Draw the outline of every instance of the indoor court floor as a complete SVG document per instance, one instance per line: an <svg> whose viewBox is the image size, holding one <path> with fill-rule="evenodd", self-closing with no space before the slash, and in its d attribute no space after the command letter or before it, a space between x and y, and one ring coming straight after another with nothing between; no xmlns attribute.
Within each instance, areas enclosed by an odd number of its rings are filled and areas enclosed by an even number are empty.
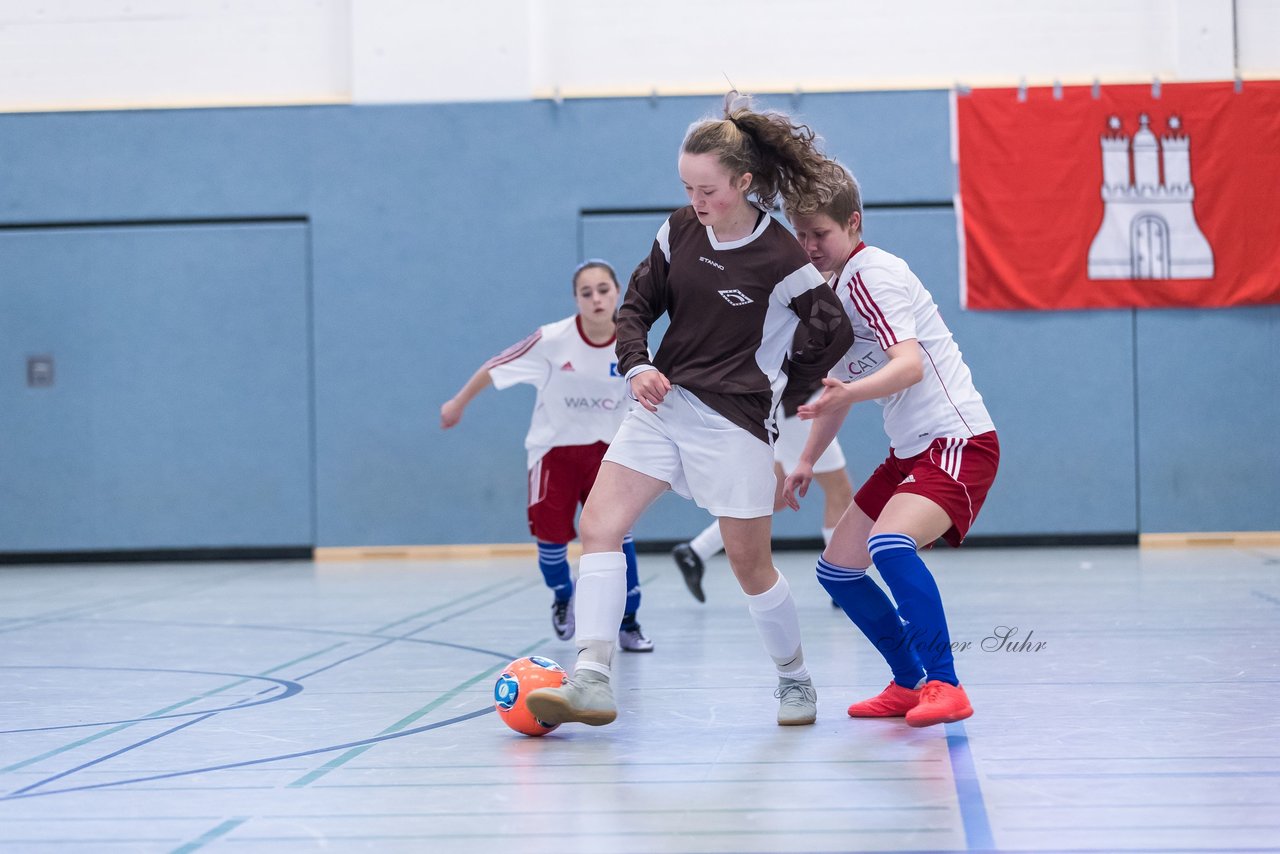
<svg viewBox="0 0 1280 854"><path fill-rule="evenodd" d="M510 732L493 712L493 682L508 661L534 652L569 665L574 649L550 633L548 597L532 559L417 561L53 565L0 568L0 852L43 852L810 852L919 851L1280 852L1280 549L974 549L936 551L929 557L949 610L958 670L977 711L965 722L916 731L899 720L852 720L844 707L885 687L888 670L816 584L812 552L782 552L777 559L797 594L809 663L819 692L819 721L812 727L777 727L773 671L722 556L709 565L705 606L691 599L667 554L641 555L642 623L657 651L615 659L620 720L603 729L569 725L536 740Z"/></svg>

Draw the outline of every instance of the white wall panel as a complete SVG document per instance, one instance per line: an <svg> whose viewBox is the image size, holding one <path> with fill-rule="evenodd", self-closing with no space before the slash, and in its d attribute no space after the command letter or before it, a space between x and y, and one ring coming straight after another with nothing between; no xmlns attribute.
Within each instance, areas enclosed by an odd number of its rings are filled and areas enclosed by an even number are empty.
<svg viewBox="0 0 1280 854"><path fill-rule="evenodd" d="M1275 0L1236 0L1236 39L1238 63L1243 76L1248 77L1273 79L1280 76L1280 3Z"/></svg>
<svg viewBox="0 0 1280 854"><path fill-rule="evenodd" d="M352 47L354 74L354 101L368 103L418 101L522 100L530 95L532 11L531 0L490 0L480 3L426 2L419 0L353 0Z"/></svg>
<svg viewBox="0 0 1280 854"><path fill-rule="evenodd" d="M743 90L834 89L948 87L959 80L973 85L1016 83L1022 76L1032 81L1111 79L1148 79L1155 74L1171 77L1176 67L1175 4L1169 0L1038 2L995 0L962 3L922 0L908 4L814 0L784 4L771 0L738 0L732 4L655 0L640 4L605 4L584 0L548 0L542 7L553 43L544 48L549 68L535 84L543 91L558 87L564 92L717 91L725 86L725 73Z"/></svg>
<svg viewBox="0 0 1280 854"><path fill-rule="evenodd" d="M10 111L346 101L350 96L350 0L60 0L5 0L0 5L0 109Z"/></svg>
<svg viewBox="0 0 1280 854"><path fill-rule="evenodd" d="M0 111L353 101L363 103L509 100L531 98L720 92L730 80L744 91L816 91L997 85L1065 83L1216 79L1280 75L1280 3L1275 0L986 0L918 0L906 5L860 0L492 0L482 3L427 0L4 0L0 5Z"/></svg>

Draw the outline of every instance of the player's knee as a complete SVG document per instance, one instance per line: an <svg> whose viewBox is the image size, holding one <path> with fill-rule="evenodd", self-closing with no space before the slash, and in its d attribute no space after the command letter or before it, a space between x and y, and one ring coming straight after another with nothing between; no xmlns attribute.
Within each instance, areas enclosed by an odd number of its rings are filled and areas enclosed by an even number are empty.
<svg viewBox="0 0 1280 854"><path fill-rule="evenodd" d="M837 592L850 590L849 585L860 581L865 578L867 570L865 567L845 567L829 561L825 557L819 559L816 568L816 575L819 582L832 598L837 598Z"/></svg>
<svg viewBox="0 0 1280 854"><path fill-rule="evenodd" d="M602 546L612 551L621 550L623 540L628 533L629 526L614 519L607 510L600 510L590 502L582 511L579 523L579 527L584 548Z"/></svg>

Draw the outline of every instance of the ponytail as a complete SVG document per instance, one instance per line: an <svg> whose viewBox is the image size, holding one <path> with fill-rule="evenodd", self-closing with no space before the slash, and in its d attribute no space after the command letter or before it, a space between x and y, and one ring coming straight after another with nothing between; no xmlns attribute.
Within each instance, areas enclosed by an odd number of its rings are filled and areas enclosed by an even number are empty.
<svg viewBox="0 0 1280 854"><path fill-rule="evenodd" d="M821 182L826 159L817 149L817 136L808 126L796 123L781 112L755 110L749 97L731 89L725 96L722 118L702 120L689 127L681 151L690 154L715 153L720 163L735 177L749 173L753 176L748 192L753 193L762 206L773 207L779 196L808 196Z"/></svg>

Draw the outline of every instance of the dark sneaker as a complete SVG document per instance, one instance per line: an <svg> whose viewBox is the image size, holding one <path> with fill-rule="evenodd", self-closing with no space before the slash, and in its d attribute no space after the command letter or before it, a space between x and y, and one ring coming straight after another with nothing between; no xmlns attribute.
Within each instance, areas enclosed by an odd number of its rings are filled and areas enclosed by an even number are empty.
<svg viewBox="0 0 1280 854"><path fill-rule="evenodd" d="M554 600L551 609L552 613L551 620L554 631L559 640L570 640L575 634L575 622L572 598L564 601Z"/></svg>
<svg viewBox="0 0 1280 854"><path fill-rule="evenodd" d="M688 542L677 545L672 552L672 556L683 577L686 586L697 601L705 603L705 597L702 587L702 580L705 569L703 562Z"/></svg>

